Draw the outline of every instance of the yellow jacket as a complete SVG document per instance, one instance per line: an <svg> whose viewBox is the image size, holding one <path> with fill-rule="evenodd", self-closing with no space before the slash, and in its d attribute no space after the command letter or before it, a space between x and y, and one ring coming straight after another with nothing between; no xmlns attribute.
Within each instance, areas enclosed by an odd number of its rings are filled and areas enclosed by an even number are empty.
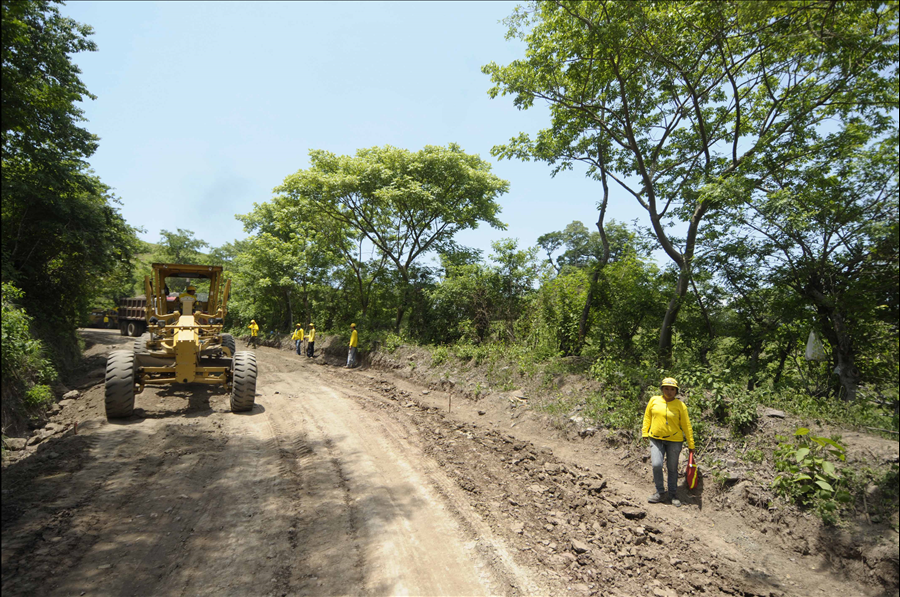
<svg viewBox="0 0 900 597"><path fill-rule="evenodd" d="M300 329L296 329L292 335L291 338L293 340L304 340L304 332L302 328Z"/></svg>
<svg viewBox="0 0 900 597"><path fill-rule="evenodd" d="M668 402L661 396L653 396L648 402L645 412L642 430L642 437L648 437L668 441L678 442L687 441L689 450L693 450L695 446L692 430L686 407L682 401L676 398Z"/></svg>
<svg viewBox="0 0 900 597"><path fill-rule="evenodd" d="M358 345L358 334L356 329L353 329L351 335L349 346L352 347L357 347Z"/></svg>
<svg viewBox="0 0 900 597"><path fill-rule="evenodd" d="M313 328L309 330L307 338L308 342L314 342L315 340L315 328Z"/></svg>
<svg viewBox="0 0 900 597"><path fill-rule="evenodd" d="M253 323L248 326L248 327L251 331L251 336L257 336L258 334L259 328L258 324Z"/></svg>

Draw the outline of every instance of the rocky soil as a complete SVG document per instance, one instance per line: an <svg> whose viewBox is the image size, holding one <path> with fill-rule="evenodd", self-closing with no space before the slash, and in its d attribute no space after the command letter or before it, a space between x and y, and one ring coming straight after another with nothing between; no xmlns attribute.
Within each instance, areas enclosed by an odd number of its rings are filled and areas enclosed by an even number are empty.
<svg viewBox="0 0 900 597"><path fill-rule="evenodd" d="M246 416L229 413L227 397L195 386L146 391L138 396L134 419L109 424L103 415L102 371L107 352L128 340L106 330L84 330L89 345L83 377L46 424L7 449L2 478L2 590L5 595L207 594L260 595L418 594L443 595L896 595L898 591L898 520L856 520L838 527L825 527L816 518L779 504L768 494L765 462L755 469L728 451L715 454L716 472L685 496L683 508L645 503L653 485L644 450L628 436L586 427L577 415L549 416L536 407L541 395L532 388L474 394L465 387L478 373L431 369L428 356L415 350L369 356L360 369L344 370L345 349L325 341L316 360L274 346L257 349L260 368L256 408ZM898 456L897 442L844 434L851 457L888 462ZM766 416L759 434L786 433L794 422Z"/></svg>

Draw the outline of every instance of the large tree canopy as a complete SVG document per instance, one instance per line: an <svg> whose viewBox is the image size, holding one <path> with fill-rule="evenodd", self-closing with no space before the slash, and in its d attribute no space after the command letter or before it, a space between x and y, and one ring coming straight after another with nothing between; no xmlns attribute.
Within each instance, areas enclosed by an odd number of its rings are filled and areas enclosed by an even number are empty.
<svg viewBox="0 0 900 597"><path fill-rule="evenodd" d="M551 126L532 138L524 133L493 150L498 156L541 159L562 168L579 159L590 164L589 175L610 177L647 212L658 243L681 273L662 326L659 349L664 361L671 359L672 329L689 284L698 235L707 215L723 206L716 188L734 176L767 180L809 152L820 141L826 122L839 128L857 120L867 123L873 136L884 130L896 105L897 3L880 1L836 2L581 2L557 0L520 6L508 20L509 36L527 43L526 57L503 67L492 63L482 69L493 78L492 96L513 94L515 105L524 110L541 100L550 104Z"/></svg>
<svg viewBox="0 0 900 597"><path fill-rule="evenodd" d="M94 99L79 78L80 70L71 61L68 55L83 51L96 51L96 44L87 38L92 34L92 28L61 16L53 4L60 3L43 0L11 0L2 4L2 109L0 115L3 160L26 160L52 176L67 178L83 159L93 154L97 146L97 138L77 124L84 120L83 112L76 104L86 98Z"/></svg>
<svg viewBox="0 0 900 597"><path fill-rule="evenodd" d="M76 103L92 97L79 78L80 70L72 63L69 54L97 49L89 38L91 28L61 16L52 2L11 0L2 4L2 132L2 278L24 291L22 302L35 322L33 326L55 352L58 365L70 361L78 352L74 331L92 302L117 280L127 279L130 260L137 247L136 230L125 223L108 188L88 170L85 161L96 149L97 139L78 124L85 119Z"/></svg>
<svg viewBox="0 0 900 597"><path fill-rule="evenodd" d="M497 218L500 208L495 200L509 189L509 183L491 174L491 165L476 156L468 155L455 143L446 147L428 146L417 152L386 146L359 150L355 156L340 156L321 150L310 151L310 167L287 177L275 191L295 201L308 203L323 216L357 231L393 264L402 282L408 286L411 279L411 269L416 260L428 252L450 252L454 249L453 236L459 231L476 227L482 222L501 229L505 227ZM396 325L398 329L407 304L406 288L400 288Z"/></svg>

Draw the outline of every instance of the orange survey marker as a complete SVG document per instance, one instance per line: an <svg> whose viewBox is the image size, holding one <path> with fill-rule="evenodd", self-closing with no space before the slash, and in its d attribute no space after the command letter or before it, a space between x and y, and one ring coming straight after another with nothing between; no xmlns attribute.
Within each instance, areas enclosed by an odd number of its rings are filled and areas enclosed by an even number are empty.
<svg viewBox="0 0 900 597"><path fill-rule="evenodd" d="M697 485L699 474L698 468L695 463L693 453L690 453L685 473L686 481L686 485L688 489L694 489Z"/></svg>

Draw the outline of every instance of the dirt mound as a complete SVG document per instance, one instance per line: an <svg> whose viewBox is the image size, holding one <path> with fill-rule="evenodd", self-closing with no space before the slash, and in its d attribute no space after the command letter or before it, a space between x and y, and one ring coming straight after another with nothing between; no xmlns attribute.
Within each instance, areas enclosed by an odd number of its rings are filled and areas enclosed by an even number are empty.
<svg viewBox="0 0 900 597"><path fill-rule="evenodd" d="M434 455L476 496L490 504L484 514L494 518L498 527L513 529L512 540L531 544L535 559L577 583L618 583L626 595L652 589L636 580L656 579L679 592L717 590L747 594L792 593L798 585L819 586L815 573L823 569L869 585L875 593L897 594L898 514L896 508L888 520L871 522L863 513L837 527L824 525L818 517L777 500L769 486L774 475L772 453L778 435L790 435L799 422L779 417L762 418L753 440L739 444L722 433L708 439L700 486L684 499L686 505L674 520L666 510L652 522L626 509L648 510L644 500L651 490L647 452L627 430L609 431L590 427L576 414L550 415L536 411L529 405L540 402L538 387L497 392L479 386L488 375L474 367L468 373L433 365L430 353L425 349L402 347L393 353L375 353L369 357L371 366L428 388L428 394L414 399L432 404L435 413L452 410L455 420L468 422L432 437ZM848 432L848 464L859 467L897 462L898 443ZM568 468L552 456L562 450L571 464L588 452L591 469L615 472L617 478L600 492L584 488L581 482L607 484L586 469ZM617 581L605 574L609 554L626 559L628 582ZM761 557L745 562L731 549L709 550L725 534L731 534L722 547L736 546ZM712 534L680 518L696 508L696 515L716 528ZM644 491L620 493L624 484L634 487L633 479L644 479ZM404 394L387 384L380 391L404 403ZM741 456L750 448L762 454L761 462L752 462ZM679 576L697 571L702 566L708 571L687 581ZM783 562L776 562L769 549L783 550ZM590 383L569 379L569 387L587 387ZM509 429L509 435L484 429L488 426ZM681 560L681 564L661 567L662 560ZM640 546L634 556L621 547ZM832 435L836 430L819 429L820 435ZM644 527L645 535L635 534L634 527ZM806 570L796 568L799 561L807 561ZM735 578L747 579L735 586Z"/></svg>

